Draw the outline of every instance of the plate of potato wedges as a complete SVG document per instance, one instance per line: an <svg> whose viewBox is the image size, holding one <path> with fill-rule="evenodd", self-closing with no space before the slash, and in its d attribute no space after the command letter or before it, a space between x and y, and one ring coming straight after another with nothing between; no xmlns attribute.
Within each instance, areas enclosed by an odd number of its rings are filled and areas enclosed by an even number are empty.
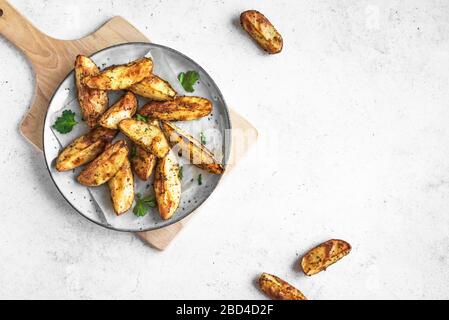
<svg viewBox="0 0 449 320"><path fill-rule="evenodd" d="M88 219L100 225L114 230L133 232L154 230L182 220L194 211L212 194L226 170L230 152L231 136L231 124L228 108L218 87L204 69L191 59L174 49L151 43L127 43L103 49L89 57L79 53L74 62L74 68L62 82L52 97L44 123L43 135L45 160L52 179L60 193L75 210Z"/></svg>

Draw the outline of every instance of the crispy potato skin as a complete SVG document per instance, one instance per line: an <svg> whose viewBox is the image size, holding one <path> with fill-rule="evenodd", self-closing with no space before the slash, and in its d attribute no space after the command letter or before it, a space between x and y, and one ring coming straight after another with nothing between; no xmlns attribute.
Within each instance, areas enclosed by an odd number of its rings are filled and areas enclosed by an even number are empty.
<svg viewBox="0 0 449 320"><path fill-rule="evenodd" d="M152 60L148 58L143 58L124 65L113 66L104 70L104 71L99 74L85 77L83 81L85 85L89 87L89 88L105 90L119 90L128 88L134 84L142 81L143 79L151 74L153 66Z"/></svg>
<svg viewBox="0 0 449 320"><path fill-rule="evenodd" d="M137 100L134 94L130 92L127 92L112 106L101 116L98 122L102 127L113 129L118 129L118 125L122 120L132 118L137 110Z"/></svg>
<svg viewBox="0 0 449 320"><path fill-rule="evenodd" d="M151 124L133 119L124 119L119 124L119 130L123 133L129 138L137 145L150 152L159 158L164 158L170 150L168 143L163 133L160 128Z"/></svg>
<svg viewBox="0 0 449 320"><path fill-rule="evenodd" d="M199 97L189 96L183 96L177 97L172 101L162 102L151 102L147 104L140 110L140 114L155 119L167 121L172 121L181 120L185 121L198 119L208 115L212 110L212 103L207 99Z"/></svg>
<svg viewBox="0 0 449 320"><path fill-rule="evenodd" d="M175 97L177 93L171 86L168 82L153 74L151 75L142 80L142 81L131 86L129 89L136 94L156 101L164 101L171 100Z"/></svg>
<svg viewBox="0 0 449 320"><path fill-rule="evenodd" d="M336 262L351 252L351 248L350 244L345 241L341 240L332 239L321 244L307 252L302 258L300 264L303 271L306 275L311 276L324 270L328 267Z"/></svg>
<svg viewBox="0 0 449 320"><path fill-rule="evenodd" d="M75 61L75 80L76 84L78 101L82 112L82 117L90 128L95 127L98 119L108 107L108 97L105 91L96 89L92 89L84 85L83 82L84 78L88 76L95 76L100 73L99 69L91 59L82 55L78 55Z"/></svg>
<svg viewBox="0 0 449 320"><path fill-rule="evenodd" d="M269 20L261 13L255 10L249 10L241 13L240 20L242 26L255 41L266 51L271 54L273 54L281 52L283 47L283 41L282 37Z"/></svg>
<svg viewBox="0 0 449 320"><path fill-rule="evenodd" d="M108 184L114 209L114 210L118 216L128 211L131 207L133 203L134 199L134 183L133 174L131 170L131 166L129 160L126 158L122 166L114 176L114 177L109 180Z"/></svg>
<svg viewBox="0 0 449 320"><path fill-rule="evenodd" d="M110 146L82 171L77 178L78 182L86 186L98 186L109 181L120 169L127 158L128 154L128 149L124 140L120 140Z"/></svg>
<svg viewBox="0 0 449 320"><path fill-rule="evenodd" d="M307 300L307 299L300 290L297 289L285 281L276 276L264 273L259 277L259 286L262 291L273 300Z"/></svg>
<svg viewBox="0 0 449 320"><path fill-rule="evenodd" d="M135 172L139 179L145 181L149 179L155 167L157 161L157 157L151 153L147 151L141 147L137 146L136 149L136 155L132 159L132 166Z"/></svg>
<svg viewBox="0 0 449 320"><path fill-rule="evenodd" d="M174 149L193 164L198 167L212 174L224 174L224 169L222 165L218 163L214 156L215 155L198 141L190 135L184 132L180 128L169 122L162 122L162 129L165 134L167 139Z"/></svg>
<svg viewBox="0 0 449 320"><path fill-rule="evenodd" d="M171 218L179 206L181 194L181 182L179 178L179 166L172 154L168 154L165 158L159 160L155 172L154 188L160 215L162 219L167 220Z"/></svg>
<svg viewBox="0 0 449 320"><path fill-rule="evenodd" d="M105 148L106 144L110 142L119 131L99 127L92 130L87 134L76 139L65 148L60 154L56 160L56 169L59 171L66 171L71 170L87 163L95 159Z"/></svg>

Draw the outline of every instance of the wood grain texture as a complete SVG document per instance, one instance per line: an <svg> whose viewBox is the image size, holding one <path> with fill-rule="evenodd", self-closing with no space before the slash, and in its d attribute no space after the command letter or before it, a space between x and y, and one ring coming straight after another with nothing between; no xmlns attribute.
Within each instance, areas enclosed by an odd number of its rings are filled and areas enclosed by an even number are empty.
<svg viewBox="0 0 449 320"><path fill-rule="evenodd" d="M247 153L252 146L256 143L258 136L257 130L244 118L231 108L230 115L232 126L232 140L230 157L226 171L223 178L224 180L230 174L233 168ZM190 220L195 215L201 211L201 207L184 219L174 224L161 229L152 231L137 233L140 238L148 243L153 247L159 250L163 250L167 248L172 241ZM218 192L222 184L220 183L214 192Z"/></svg>
<svg viewBox="0 0 449 320"><path fill-rule="evenodd" d="M0 9L3 13L0 17L0 34L6 38L24 53L32 65L35 75L35 89L33 101L20 126L20 131L27 140L40 150L44 147L42 141L44 119L52 96L59 84L73 68L75 59L78 54L89 56L100 50L113 45L130 42L150 42L143 34L121 17L114 17L93 33L83 38L75 40L61 40L53 38L41 32L5 0L0 0ZM257 131L249 122L235 112L231 110L231 120L233 127L233 147L231 153L231 158L226 175L239 158L244 155L257 138ZM187 218L173 225L153 231L138 233L139 237L153 247L160 250L165 249L191 218L193 214ZM195 214L201 210L197 209Z"/></svg>
<svg viewBox="0 0 449 320"><path fill-rule="evenodd" d="M78 54L89 56L102 49L113 45L130 42L150 42L143 34L121 17L114 17L93 33L83 38L75 40L61 40L53 38L41 32L16 10L6 0L0 0L0 8L4 14L0 17L0 33L24 53L32 65L35 75L35 89L33 101L20 126L20 130L24 137L38 148L42 150L42 137L43 121L51 98L58 85L73 68L75 59Z"/></svg>

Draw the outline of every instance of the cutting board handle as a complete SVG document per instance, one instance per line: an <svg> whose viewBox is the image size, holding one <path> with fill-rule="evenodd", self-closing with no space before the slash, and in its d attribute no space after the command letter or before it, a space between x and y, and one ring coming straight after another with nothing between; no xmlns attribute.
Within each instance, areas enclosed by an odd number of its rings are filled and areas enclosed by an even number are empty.
<svg viewBox="0 0 449 320"><path fill-rule="evenodd" d="M0 0L0 34L6 38L17 47L23 51L29 59L33 62L37 52L40 56L42 53L42 44L48 43L49 37L41 32L35 27L33 26L31 22L22 15L5 0Z"/></svg>

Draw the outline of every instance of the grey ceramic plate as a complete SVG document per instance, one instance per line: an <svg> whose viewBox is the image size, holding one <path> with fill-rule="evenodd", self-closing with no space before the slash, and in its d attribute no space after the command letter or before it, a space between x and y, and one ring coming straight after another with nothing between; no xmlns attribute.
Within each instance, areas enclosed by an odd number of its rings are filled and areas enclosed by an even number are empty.
<svg viewBox="0 0 449 320"><path fill-rule="evenodd" d="M51 176L59 191L75 210L88 219L102 226L119 231L133 232L154 230L178 222L196 210L212 193L221 179L220 175L212 175L195 167L176 155L183 169L181 204L172 219L164 221L160 218L157 209L153 209L144 217L136 217L131 210L118 218L113 212L109 192L106 185L95 188L86 188L76 182L76 177L82 168L63 173L57 172L54 166L54 162L60 151L73 140L79 136L88 132L88 128L81 120L80 111L76 98L76 90L73 70L59 86L51 100L45 121L43 135L45 160ZM212 79L203 68L189 58L175 50L160 45L145 43L128 43L107 48L95 54L91 57L100 68L117 64L123 64L144 56L152 56L154 64L154 73L169 81L179 95L196 95L210 99L213 103L213 110L210 116L198 120L186 122L177 122L178 126L198 138L201 132L207 137L207 147L213 151L218 159L225 165L228 161L230 150L231 125L228 109L220 91ZM57 117L66 109L74 111L77 115L78 124L70 133L63 135L53 130L52 126ZM195 92L191 94L184 91L176 78L180 71L197 70L200 75L200 81L195 87ZM144 182L135 177L136 191L144 196L153 194L152 180ZM110 106L124 92L109 92ZM139 98L139 108L147 101L143 98ZM120 133L118 138L124 138Z"/></svg>

